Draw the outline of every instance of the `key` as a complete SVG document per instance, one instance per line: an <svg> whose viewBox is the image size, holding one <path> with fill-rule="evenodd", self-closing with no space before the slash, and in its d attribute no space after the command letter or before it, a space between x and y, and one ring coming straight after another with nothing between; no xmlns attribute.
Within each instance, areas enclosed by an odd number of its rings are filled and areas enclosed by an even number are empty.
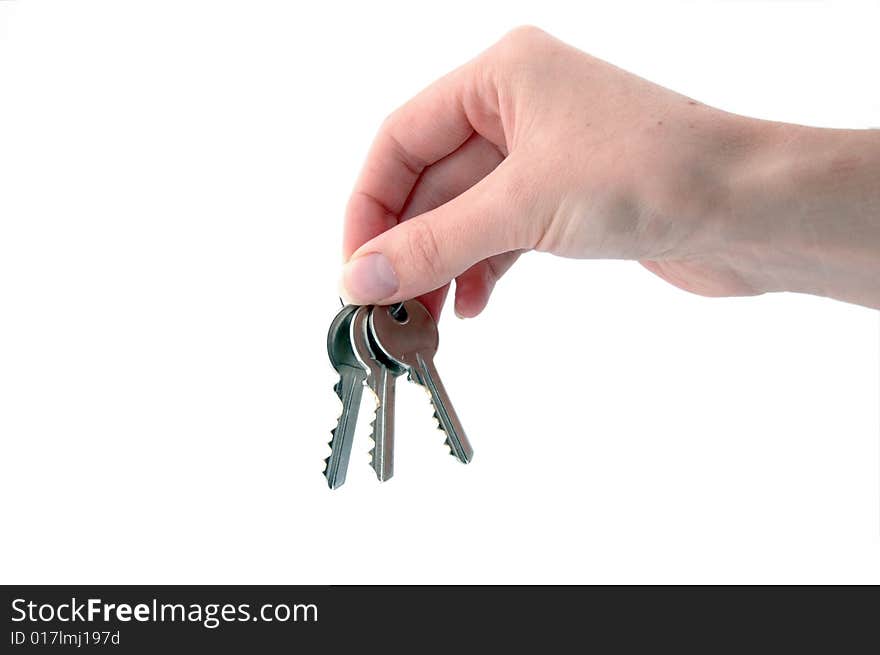
<svg viewBox="0 0 880 655"><path fill-rule="evenodd" d="M349 461L366 372L353 351L350 333L351 322L358 306L346 306L341 309L331 324L327 339L328 353L332 364L339 375L339 380L333 388L342 403L342 410L330 441L331 455L326 459L324 474L331 489L336 489L344 483Z"/></svg>
<svg viewBox="0 0 880 655"><path fill-rule="evenodd" d="M371 458L371 465L380 481L385 481L393 477L394 419L396 377L403 373L404 369L395 363L380 357L372 341L369 330L369 315L372 307L362 306L355 313L351 322L351 342L354 353L366 372L366 384L376 397L377 404L375 418L372 424L372 436L375 445L370 452Z"/></svg>
<svg viewBox="0 0 880 655"><path fill-rule="evenodd" d="M408 300L400 306L388 307L374 307L370 315L369 323L372 336L381 354L406 369L411 379L425 387L430 394L435 411L435 415L446 435L451 454L465 464L472 460L473 452L456 413L447 394L433 361L439 342L439 337L436 323L426 308L417 300Z"/></svg>

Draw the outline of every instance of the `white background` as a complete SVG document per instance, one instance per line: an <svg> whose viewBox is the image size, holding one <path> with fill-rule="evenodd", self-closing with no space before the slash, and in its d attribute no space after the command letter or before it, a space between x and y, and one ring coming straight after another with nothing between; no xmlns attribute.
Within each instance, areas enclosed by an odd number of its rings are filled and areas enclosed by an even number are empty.
<svg viewBox="0 0 880 655"><path fill-rule="evenodd" d="M379 486L367 464L368 440L360 431L346 486L331 494L320 471L338 408L325 349L325 331L336 310L342 215L346 197L375 129L386 114L432 80L471 57L518 24L531 22L598 56L712 105L765 118L839 127L880 125L878 3L762 2L496 2L391 3L18 1L0 5L0 582L32 583L880 582L877 311L795 294L719 301L687 295L630 263L569 261L528 254L502 282L484 316L465 322L443 315L438 366L476 449L468 468L447 456L422 390L399 380L396 478Z"/></svg>

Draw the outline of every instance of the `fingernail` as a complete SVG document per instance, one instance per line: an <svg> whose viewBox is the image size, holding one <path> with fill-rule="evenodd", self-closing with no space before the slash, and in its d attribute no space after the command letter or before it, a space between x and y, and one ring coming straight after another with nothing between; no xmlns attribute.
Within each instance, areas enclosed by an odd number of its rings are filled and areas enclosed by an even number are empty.
<svg viewBox="0 0 880 655"><path fill-rule="evenodd" d="M369 304L381 301L393 295L399 288L398 278L387 257L379 253L370 253L356 258L343 267L342 284L345 299L354 304Z"/></svg>

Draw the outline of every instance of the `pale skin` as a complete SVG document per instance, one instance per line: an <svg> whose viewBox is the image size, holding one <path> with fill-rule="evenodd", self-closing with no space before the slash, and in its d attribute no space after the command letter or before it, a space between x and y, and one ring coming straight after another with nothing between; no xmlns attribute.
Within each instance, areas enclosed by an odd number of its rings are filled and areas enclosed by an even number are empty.
<svg viewBox="0 0 880 655"><path fill-rule="evenodd" d="M880 308L880 130L821 129L764 121L727 113L665 89L575 49L532 27L516 29L479 56L436 82L389 116L373 143L346 210L342 286L345 299L356 304L389 304L418 296L438 317L451 281L455 280L455 313L470 318L484 310L496 283L523 251L536 250L567 257L631 259L681 289L706 296L736 296L778 291L804 292Z"/></svg>

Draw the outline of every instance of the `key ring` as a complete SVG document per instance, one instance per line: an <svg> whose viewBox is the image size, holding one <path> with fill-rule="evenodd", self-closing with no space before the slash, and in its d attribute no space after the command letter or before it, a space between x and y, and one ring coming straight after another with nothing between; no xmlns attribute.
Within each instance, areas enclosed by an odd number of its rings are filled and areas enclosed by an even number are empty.
<svg viewBox="0 0 880 655"><path fill-rule="evenodd" d="M404 306L404 302L399 302L389 306L388 309L389 313L399 322L405 322L407 318L406 310ZM345 307L345 303L343 299L339 297L341 307Z"/></svg>

